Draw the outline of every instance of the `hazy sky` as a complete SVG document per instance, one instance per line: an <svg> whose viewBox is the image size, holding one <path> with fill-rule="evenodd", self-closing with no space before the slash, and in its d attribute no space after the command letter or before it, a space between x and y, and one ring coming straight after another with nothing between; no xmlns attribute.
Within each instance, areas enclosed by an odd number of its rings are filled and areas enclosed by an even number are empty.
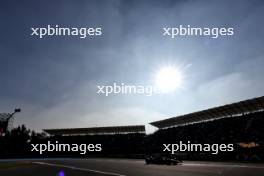
<svg viewBox="0 0 264 176"><path fill-rule="evenodd" d="M56 1L52 0L44 1L15 1L5 0L0 2L0 112L11 112L15 107L20 107L22 111L15 120L15 124L25 124L32 129L80 127L146 124L150 122L250 98L264 95L264 21L264 1L254 1L178 1L106 0ZM140 95L111 95L107 97L96 94L96 86L115 82L131 84L152 84L155 72L164 65L175 65L181 67L184 78L182 87L171 93L150 96ZM92 38L82 39L74 37L52 37L41 39L30 36L31 32L30 27L47 26L48 24L72 27L102 27L104 35ZM233 27L235 32L233 36L227 36L214 39L207 37L180 37L176 39L170 39L163 36L162 27L174 27L181 25L190 25L204 27Z"/></svg>

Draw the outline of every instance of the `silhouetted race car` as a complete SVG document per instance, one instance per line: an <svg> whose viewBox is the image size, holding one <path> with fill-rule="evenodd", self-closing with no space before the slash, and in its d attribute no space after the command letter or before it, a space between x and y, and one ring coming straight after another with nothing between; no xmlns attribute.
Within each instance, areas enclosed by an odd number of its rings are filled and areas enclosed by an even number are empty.
<svg viewBox="0 0 264 176"><path fill-rule="evenodd" d="M172 155L158 154L155 154L151 155L147 155L145 158L145 163L148 164L161 164L172 165L176 165L180 163L182 163L182 161L181 160L176 158L176 156Z"/></svg>

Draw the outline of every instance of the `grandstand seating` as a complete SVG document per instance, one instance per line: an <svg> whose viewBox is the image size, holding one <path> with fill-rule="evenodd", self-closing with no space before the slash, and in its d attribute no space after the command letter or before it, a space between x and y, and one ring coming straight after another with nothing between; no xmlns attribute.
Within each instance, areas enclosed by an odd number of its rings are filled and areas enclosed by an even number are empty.
<svg viewBox="0 0 264 176"><path fill-rule="evenodd" d="M251 155L257 156L263 159L263 152L259 153L260 151L264 151L264 112L262 111L243 115L239 116L231 117L196 123L161 129L149 136L147 144L149 150L159 151L163 143L177 143L177 141L191 141L191 143L198 143L202 144L207 143L211 144L216 143L230 143L235 144L236 148L235 152L229 154L228 158L234 159L239 155L246 154L242 152L251 152ZM256 145L245 145L250 143ZM217 156L223 158L221 154Z"/></svg>
<svg viewBox="0 0 264 176"><path fill-rule="evenodd" d="M50 136L32 132L23 126L19 127L7 132L6 136L0 136L0 158L7 157L76 157L87 157L87 155L81 156L77 153L59 153L55 153L51 152L41 156L30 151L30 143L38 144L58 141L61 143L90 144L102 144L102 152L98 153L88 153L88 156L123 157L142 157L146 154L151 153L161 152L163 148L163 144L172 144L181 141L186 143L188 142L202 144L224 144L234 144L235 150L232 152L222 152L216 155L198 152L178 153L183 159L198 160L231 160L264 161L264 97L261 97L253 99L209 109L150 123L160 129L152 134L146 135L145 129L145 125L133 126L120 126L104 127L82 128L56 129L48 129L44 130ZM5 121L1 121L0 125L6 126Z"/></svg>

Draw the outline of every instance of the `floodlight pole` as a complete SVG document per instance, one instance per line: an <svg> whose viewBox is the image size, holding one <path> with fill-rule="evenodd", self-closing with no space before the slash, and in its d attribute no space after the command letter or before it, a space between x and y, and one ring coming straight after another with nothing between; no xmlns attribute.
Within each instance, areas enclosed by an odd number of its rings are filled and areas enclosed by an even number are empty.
<svg viewBox="0 0 264 176"><path fill-rule="evenodd" d="M17 113L21 112L21 109L19 108L13 110L15 111L9 115L11 116L8 117L8 121L9 120Z"/></svg>

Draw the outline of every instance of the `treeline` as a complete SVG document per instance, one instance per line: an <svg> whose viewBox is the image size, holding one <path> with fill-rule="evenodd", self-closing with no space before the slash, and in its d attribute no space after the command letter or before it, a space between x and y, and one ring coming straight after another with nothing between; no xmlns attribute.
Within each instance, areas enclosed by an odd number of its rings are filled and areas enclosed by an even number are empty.
<svg viewBox="0 0 264 176"><path fill-rule="evenodd" d="M23 125L15 128L10 131L6 132L4 135L0 136L0 157L3 158L18 158L25 157L29 156L30 147L30 143L35 140L38 139L45 139L46 137L47 136L43 133L37 133L25 127L27 126Z"/></svg>

